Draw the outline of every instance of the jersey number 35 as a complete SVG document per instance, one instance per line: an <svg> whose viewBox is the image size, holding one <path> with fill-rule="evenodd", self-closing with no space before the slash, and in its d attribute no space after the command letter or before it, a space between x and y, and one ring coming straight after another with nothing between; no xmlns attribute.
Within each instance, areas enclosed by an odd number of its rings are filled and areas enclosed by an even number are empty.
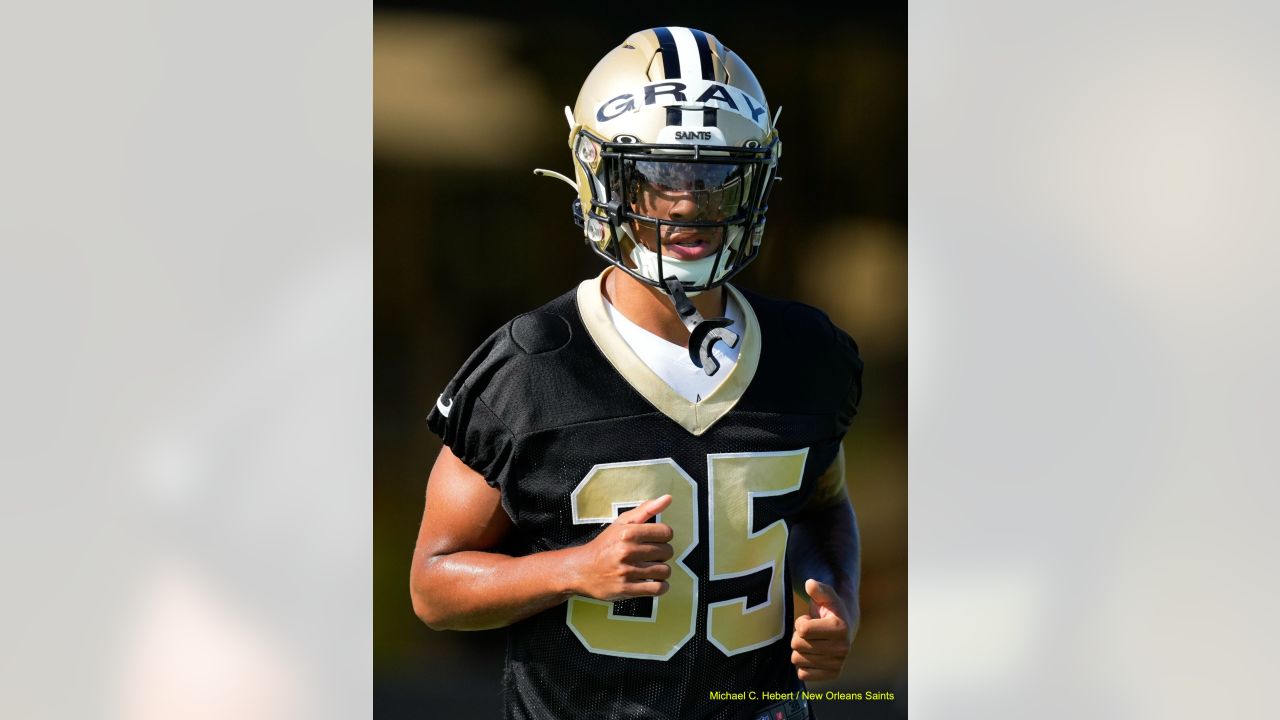
<svg viewBox="0 0 1280 720"><path fill-rule="evenodd" d="M808 448L796 451L708 454L708 509L700 513L696 482L670 458L596 465L570 495L574 524L609 523L627 508L669 493L673 502L657 517L674 531L669 591L655 598L649 617L615 616L613 603L577 596L568 602L566 623L588 650L596 653L634 658L667 660L695 635L698 588L697 577L683 562L698 541L700 517L708 521L710 580L733 578L769 569L771 576L767 600L748 610L746 596L708 604L706 623L709 642L729 656L766 646L786 633L783 570L789 530L782 519L752 533L755 499L799 491Z"/></svg>

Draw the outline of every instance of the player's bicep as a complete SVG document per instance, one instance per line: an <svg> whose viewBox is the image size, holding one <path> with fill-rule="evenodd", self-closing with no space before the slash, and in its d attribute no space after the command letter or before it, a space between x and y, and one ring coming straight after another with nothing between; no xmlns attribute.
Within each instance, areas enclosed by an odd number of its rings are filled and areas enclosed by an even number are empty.
<svg viewBox="0 0 1280 720"><path fill-rule="evenodd" d="M427 486L426 501L415 554L422 560L441 555L470 550L486 551L494 548L511 529L512 522L501 505L501 492L487 484L484 477L461 461L446 445L441 451L432 470Z"/></svg>

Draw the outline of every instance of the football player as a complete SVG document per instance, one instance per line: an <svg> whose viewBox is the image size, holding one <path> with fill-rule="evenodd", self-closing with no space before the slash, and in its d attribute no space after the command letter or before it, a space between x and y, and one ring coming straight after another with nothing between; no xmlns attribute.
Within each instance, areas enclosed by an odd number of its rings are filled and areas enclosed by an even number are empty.
<svg viewBox="0 0 1280 720"><path fill-rule="evenodd" d="M812 718L802 682L837 677L858 624L859 535L844 483L842 442L861 396L861 364L854 342L812 306L767 298L727 283L758 255L782 145L763 91L741 58L708 33L677 26L636 32L605 56L589 75L568 118L574 178L539 169L575 187L574 213L590 247L609 263L602 273L536 311L516 317L481 345L448 384L427 420L445 444L432 471L411 574L413 608L431 628L464 630L510 627L504 685L507 718ZM792 588L807 600L808 612L794 620Z"/></svg>

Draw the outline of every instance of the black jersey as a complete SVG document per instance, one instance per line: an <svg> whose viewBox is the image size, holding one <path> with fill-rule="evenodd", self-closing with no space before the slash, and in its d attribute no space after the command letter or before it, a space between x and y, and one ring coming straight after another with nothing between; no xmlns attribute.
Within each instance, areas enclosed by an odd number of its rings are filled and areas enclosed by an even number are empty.
<svg viewBox="0 0 1280 720"><path fill-rule="evenodd" d="M511 625L504 678L506 717L521 720L754 719L752 711L771 704L764 692L791 693L803 688L790 661L792 593L785 557L789 521L817 490L817 479L834 460L860 400L862 367L854 342L819 311L801 303L778 301L728 288L744 311L740 357L718 389L696 403L679 396L634 355L608 320L597 277L535 311L516 318L489 337L448 385L427 421L457 456L501 492L501 502L515 526L502 551L517 556L582 544L594 538L615 516L642 502L669 493L674 499L658 519L674 529L671 588L660 597L610 603L579 597ZM726 701L716 693L754 693L755 701Z"/></svg>

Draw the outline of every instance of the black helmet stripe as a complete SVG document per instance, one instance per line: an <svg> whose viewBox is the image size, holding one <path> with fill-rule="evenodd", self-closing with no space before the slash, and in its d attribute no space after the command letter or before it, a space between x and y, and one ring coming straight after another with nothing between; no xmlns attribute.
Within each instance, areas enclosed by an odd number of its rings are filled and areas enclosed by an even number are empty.
<svg viewBox="0 0 1280 720"><path fill-rule="evenodd" d="M702 31L694 29L690 29L693 35L697 45L703 80L715 80L715 74L710 47L706 34Z"/></svg>
<svg viewBox="0 0 1280 720"><path fill-rule="evenodd" d="M659 41L663 62L665 79L672 79L682 77L678 48L670 30L666 26L653 29Z"/></svg>

